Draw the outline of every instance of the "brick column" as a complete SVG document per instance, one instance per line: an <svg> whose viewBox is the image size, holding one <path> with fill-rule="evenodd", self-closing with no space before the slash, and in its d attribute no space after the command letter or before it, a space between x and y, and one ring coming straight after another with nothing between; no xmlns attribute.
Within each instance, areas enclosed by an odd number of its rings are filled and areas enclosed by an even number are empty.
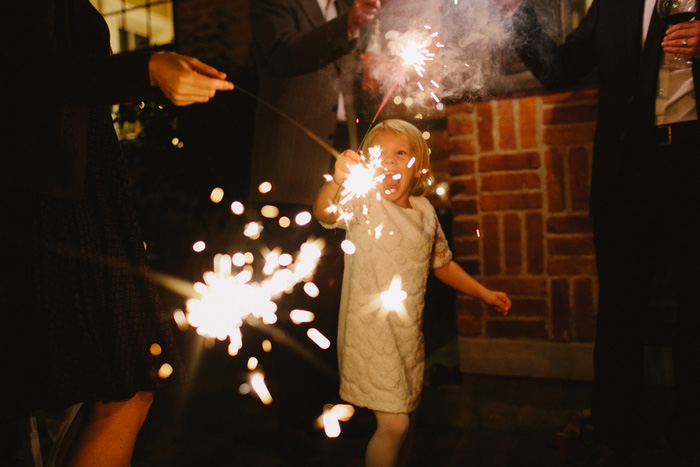
<svg viewBox="0 0 700 467"><path fill-rule="evenodd" d="M580 366L575 375L567 368L543 368L546 376L589 379L592 371L588 362L592 339L597 286L591 226L588 210L589 176L597 106L597 91L589 89L461 104L447 107L455 259L489 287L507 291L513 300L513 310L506 318L466 295L457 298L458 331L464 347L473 353L484 342L496 353L495 343L501 343L512 352L540 348L542 352L569 352L568 362ZM518 368L517 355L499 364L508 368L500 373L527 374L527 368ZM484 369L468 355L461 361L464 371ZM539 355L541 359L553 366L551 356ZM550 344L575 344L568 347Z"/></svg>

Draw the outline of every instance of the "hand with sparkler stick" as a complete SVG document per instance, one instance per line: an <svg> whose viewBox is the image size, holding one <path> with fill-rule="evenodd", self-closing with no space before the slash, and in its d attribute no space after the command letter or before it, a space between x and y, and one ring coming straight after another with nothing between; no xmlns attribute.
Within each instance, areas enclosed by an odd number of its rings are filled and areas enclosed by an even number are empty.
<svg viewBox="0 0 700 467"><path fill-rule="evenodd" d="M377 428L368 445L366 459L368 465L395 465L400 453L410 451L409 432L412 428L412 413L418 406L425 363L422 321L427 277L431 268L439 279L458 290L481 300L505 314L510 310L511 302L506 293L490 290L477 282L454 261L435 211L424 195L431 183L429 149L419 130L406 121L391 119L382 122L370 130L360 152L346 151L336 163L334 174L319 191L314 208L318 220L327 228L340 228L347 231L343 300L340 307L338 340L341 398L349 403L374 410L377 420ZM366 190L350 189L352 177L361 172ZM362 158L366 150L370 159Z"/></svg>

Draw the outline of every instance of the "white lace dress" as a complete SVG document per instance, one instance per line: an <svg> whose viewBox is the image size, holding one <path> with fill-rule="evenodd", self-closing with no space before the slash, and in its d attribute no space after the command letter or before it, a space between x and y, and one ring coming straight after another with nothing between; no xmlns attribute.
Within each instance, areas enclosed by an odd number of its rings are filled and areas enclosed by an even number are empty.
<svg viewBox="0 0 700 467"><path fill-rule="evenodd" d="M418 406L422 386L425 360L422 321L427 278L430 267L437 268L448 263L452 255L434 209L428 200L422 197L410 197L411 209L405 209L387 200L363 199L348 203L354 212L353 218L347 224L343 221L324 227L347 229L347 237L356 245L356 254L346 256L339 317L338 344L341 398L354 405L384 412L397 413L410 413ZM407 293L402 310L388 310L382 306L381 294L389 289L395 276L401 279L401 289Z"/></svg>

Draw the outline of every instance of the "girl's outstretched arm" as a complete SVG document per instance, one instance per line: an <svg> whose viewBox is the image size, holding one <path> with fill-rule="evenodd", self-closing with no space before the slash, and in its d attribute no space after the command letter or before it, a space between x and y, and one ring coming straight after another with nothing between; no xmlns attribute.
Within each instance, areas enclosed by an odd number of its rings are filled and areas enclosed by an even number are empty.
<svg viewBox="0 0 700 467"><path fill-rule="evenodd" d="M497 311L507 315L511 307L511 302L506 293L488 289L472 277L460 266L455 261L450 262L438 268L434 269L435 276L443 282L457 290L480 299L486 303L495 307Z"/></svg>

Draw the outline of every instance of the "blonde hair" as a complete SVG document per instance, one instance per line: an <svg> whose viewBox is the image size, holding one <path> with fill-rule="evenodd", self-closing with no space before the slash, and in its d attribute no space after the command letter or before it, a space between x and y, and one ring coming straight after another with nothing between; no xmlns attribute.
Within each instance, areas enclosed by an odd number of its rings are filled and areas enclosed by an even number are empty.
<svg viewBox="0 0 700 467"><path fill-rule="evenodd" d="M414 165L417 175L413 182L411 189L411 195L418 196L423 196L429 193L432 188L434 180L430 167L430 150L420 131L412 124L403 120L397 119L387 119L377 124L368 132L360 149L363 153L367 154L368 148L372 147L378 135L384 132L390 132L400 137L410 145L413 150L415 157L415 163Z"/></svg>

